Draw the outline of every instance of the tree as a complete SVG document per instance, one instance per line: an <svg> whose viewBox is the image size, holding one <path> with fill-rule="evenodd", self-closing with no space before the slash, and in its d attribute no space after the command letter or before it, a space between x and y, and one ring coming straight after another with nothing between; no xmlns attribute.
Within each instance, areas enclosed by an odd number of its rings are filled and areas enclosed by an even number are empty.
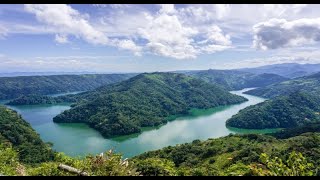
<svg viewBox="0 0 320 180"><path fill-rule="evenodd" d="M278 157L272 158L272 159L265 153L260 154L260 159L263 164L262 167L252 166L252 169L253 175L266 176L312 176L316 174L315 169L313 164L308 162L306 158L300 153L297 153L294 151L290 153L289 158L285 161L284 161Z"/></svg>

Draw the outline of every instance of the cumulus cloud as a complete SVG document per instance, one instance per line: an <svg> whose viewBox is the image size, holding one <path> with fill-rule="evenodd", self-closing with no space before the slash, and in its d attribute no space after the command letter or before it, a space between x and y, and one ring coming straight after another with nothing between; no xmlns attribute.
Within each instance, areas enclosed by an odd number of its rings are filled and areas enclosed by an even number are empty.
<svg viewBox="0 0 320 180"><path fill-rule="evenodd" d="M291 47L300 45L305 44L309 44L320 41L320 18L308 19L300 19L292 21L288 21L284 19L272 19L268 21L259 23L253 26L254 34L254 40L253 44L255 48L266 50L269 49L275 49L285 47Z"/></svg>
<svg viewBox="0 0 320 180"><path fill-rule="evenodd" d="M145 25L145 27L139 29L139 33L143 39L149 40L146 45L149 50L155 54L165 56L179 59L192 58L196 57L197 52L191 44L193 40L191 37L197 33L196 29L191 28L183 26L176 15L169 15L164 13L154 16L149 15L145 14L149 20L149 23ZM162 12L166 12L165 10Z"/></svg>
<svg viewBox="0 0 320 180"><path fill-rule="evenodd" d="M166 4L156 5L157 8L145 8L148 6L118 5L93 5L99 12L95 14L103 15L99 18L95 17L91 17L87 14L81 13L70 5L56 4L58 5L25 5L25 10L35 15L37 19L48 27L41 29L41 32L53 33L49 30L54 28L55 41L59 43L67 43L70 35L82 39L90 43L109 46L113 46L130 51L139 56L143 53L150 53L162 56L180 59L191 59L205 53L214 53L218 51L222 51L232 47L232 39L242 37L238 34L246 34L250 33L250 27L255 24L254 29L255 37L254 41L255 47L262 49L273 49L281 47L292 46L306 43L316 41L316 30L307 29L314 34L312 38L306 35L299 38L299 34L306 29L300 25L294 26L288 29L281 26L289 26L280 24L291 24L290 19L294 18L303 12L309 18L308 5L286 5L278 4L274 5L270 4L266 5L228 5L230 4L194 5L176 6L172 4ZM289 21L277 23L267 21L269 18L281 18L287 18ZM281 34L281 38L273 39ZM28 28L32 31L36 31L36 29ZM312 12L309 17L314 16ZM289 30L291 33L284 33ZM24 27L24 31L29 30ZM264 21L267 22L256 24Z"/></svg>
<svg viewBox="0 0 320 180"><path fill-rule="evenodd" d="M107 44L108 40L107 36L106 36L101 32L97 30L90 24L85 16L80 14L78 11L67 5L63 4L29 4L25 6L25 10L36 15L36 17L39 21L51 26L55 27L59 32L57 33L62 33L72 35L74 35L83 39L90 43L97 44Z"/></svg>
<svg viewBox="0 0 320 180"><path fill-rule="evenodd" d="M37 20L45 24L54 28L57 34L55 36L55 41L59 43L68 43L68 35L73 35L86 41L93 44L105 45L116 46L120 48L132 51L136 55L141 55L141 49L138 45L137 47L134 42L130 40L123 40L123 41L115 39L110 40L105 33L99 30L89 23L89 15L84 15L79 12L68 5L62 4L53 4L47 5L29 4L25 6L25 10L36 15Z"/></svg>
<svg viewBox="0 0 320 180"><path fill-rule="evenodd" d="M126 40L126 39L124 40L114 40L113 43L115 43L115 46L119 47L119 48L128 50L134 53L134 55L139 56L143 55L142 54L142 47L137 45L136 44L136 43L131 40Z"/></svg>
<svg viewBox="0 0 320 180"><path fill-rule="evenodd" d="M213 25L201 33L196 27L192 27L187 25L180 19L179 12L175 9L173 5L161 5L161 9L159 10L159 14L153 16L149 14L144 14L147 16L148 22L143 28L139 28L139 35L143 38L147 40L146 48L150 50L152 53L163 56L168 57L179 59L187 59L196 58L199 54L204 53L212 53L217 51L221 51L227 49L231 43L230 36L224 35L221 29L217 26Z"/></svg>

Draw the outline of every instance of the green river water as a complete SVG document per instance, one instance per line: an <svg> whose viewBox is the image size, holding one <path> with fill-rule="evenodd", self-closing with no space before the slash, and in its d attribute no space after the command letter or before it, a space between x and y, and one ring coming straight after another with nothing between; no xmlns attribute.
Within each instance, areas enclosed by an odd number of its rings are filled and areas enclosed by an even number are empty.
<svg viewBox="0 0 320 180"><path fill-rule="evenodd" d="M276 130L250 130L236 129L232 128L228 129L225 125L225 121L240 110L248 106L263 102L265 99L259 97L243 94L247 89L239 91L232 91L232 93L246 97L249 101L239 104L203 110L191 110L191 115L187 116L179 117L156 129L146 128L141 134L137 134L109 139L103 138L98 132L84 124L57 124L52 121L53 117L70 108L68 104L50 105L7 106L17 111L25 120L29 122L32 126L40 135L43 140L54 144L53 148L57 151L73 156L82 156L88 154L97 154L112 149L124 155L124 157L131 157L147 151L159 149L166 146L189 142L198 139L205 140L209 138L215 138L227 135L231 133L263 133L275 131Z"/></svg>

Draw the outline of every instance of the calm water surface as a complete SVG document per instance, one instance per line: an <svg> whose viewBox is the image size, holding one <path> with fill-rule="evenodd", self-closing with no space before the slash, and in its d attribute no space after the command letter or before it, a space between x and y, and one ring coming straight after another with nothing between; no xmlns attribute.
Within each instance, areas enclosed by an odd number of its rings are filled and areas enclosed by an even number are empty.
<svg viewBox="0 0 320 180"><path fill-rule="evenodd" d="M232 91L232 93L246 97L249 101L240 104L215 108L204 110L192 110L191 115L178 118L157 129L145 129L144 133L127 136L119 137L111 139L104 139L98 132L84 124L59 124L53 123L52 118L65 110L70 109L69 104L49 105L8 106L22 115L25 120L29 122L32 126L40 135L43 140L54 143L54 149L72 156L82 156L88 154L95 154L103 152L112 148L117 152L121 152L126 157L131 157L147 151L155 150L166 146L189 142L198 139L205 140L209 138L213 138L225 136L231 133L262 133L271 132L275 130L250 130L228 129L225 125L225 121L240 110L248 106L263 102L265 99L259 97L243 94L247 89L239 91Z"/></svg>

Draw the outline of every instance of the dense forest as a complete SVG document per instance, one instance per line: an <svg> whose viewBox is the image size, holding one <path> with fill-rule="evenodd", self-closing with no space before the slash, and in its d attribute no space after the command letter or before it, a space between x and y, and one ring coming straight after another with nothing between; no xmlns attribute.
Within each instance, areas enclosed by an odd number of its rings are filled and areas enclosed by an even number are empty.
<svg viewBox="0 0 320 180"><path fill-rule="evenodd" d="M198 78L210 83L216 84L228 90L240 90L245 88L258 87L263 87L271 84L280 82L288 80L289 79L278 75L269 73L261 74L254 74L246 72L243 72L235 70L215 70L209 69L211 70L185 72L185 74Z"/></svg>
<svg viewBox="0 0 320 180"><path fill-rule="evenodd" d="M134 76L135 74L90 74L86 75L63 75L41 76L31 76L9 77L0 77L0 99L10 99L17 98L23 95L29 95L34 94L41 95L45 95L62 93L78 91L85 91L92 90L98 87L103 85L108 84L119 82Z"/></svg>
<svg viewBox="0 0 320 180"><path fill-rule="evenodd" d="M254 134L240 135L230 135L225 137L214 139L209 139L205 141L195 140L191 143L182 144L175 146L170 146L159 150L147 152L133 158L138 170L144 175L155 176L168 175L173 176L177 175L210 176L248 176L252 175L293 176L319 175L320 160L320 133L306 133L284 139L277 139L271 136Z"/></svg>
<svg viewBox="0 0 320 180"><path fill-rule="evenodd" d="M21 162L29 163L33 163L44 162L53 159L53 153L50 146L42 141L39 136L32 128L29 123L23 120L20 115L19 115L14 111L4 107L5 106L0 106L0 144L11 144L13 147L13 149L19 152L19 157L18 157Z"/></svg>
<svg viewBox="0 0 320 180"><path fill-rule="evenodd" d="M308 92L319 93L320 93L320 73L317 73L312 75L294 79L287 81L282 82L273 84L265 87L255 89L245 92L247 94L254 95L267 98L273 98L277 96L285 95L298 91L303 90Z"/></svg>
<svg viewBox="0 0 320 180"><path fill-rule="evenodd" d="M72 95L62 96L54 97L42 95L30 94L32 95L24 95L10 101L5 104L8 105L31 105L46 104L50 104L67 103L73 103L77 101L77 99Z"/></svg>
<svg viewBox="0 0 320 180"><path fill-rule="evenodd" d="M62 113L54 118L54 122L83 122L88 124L99 131L107 138L119 135L123 135L141 132L141 127L148 127L157 126L166 123L168 117L172 115L185 114L192 108L202 108L202 109L238 103L246 101L246 99L240 96L234 95L212 84L182 74L168 73L145 73L136 76L128 80L109 86L99 88L91 93L84 93L80 96L96 97L95 99L77 103L73 108Z"/></svg>
<svg viewBox="0 0 320 180"><path fill-rule="evenodd" d="M287 96L281 96L274 99L270 100L254 105L248 107L242 110L231 118L227 120L226 125L232 127L253 129L276 128L282 128L295 127L300 126L313 121L320 121L320 99L319 95L303 92L297 92L291 94Z"/></svg>

